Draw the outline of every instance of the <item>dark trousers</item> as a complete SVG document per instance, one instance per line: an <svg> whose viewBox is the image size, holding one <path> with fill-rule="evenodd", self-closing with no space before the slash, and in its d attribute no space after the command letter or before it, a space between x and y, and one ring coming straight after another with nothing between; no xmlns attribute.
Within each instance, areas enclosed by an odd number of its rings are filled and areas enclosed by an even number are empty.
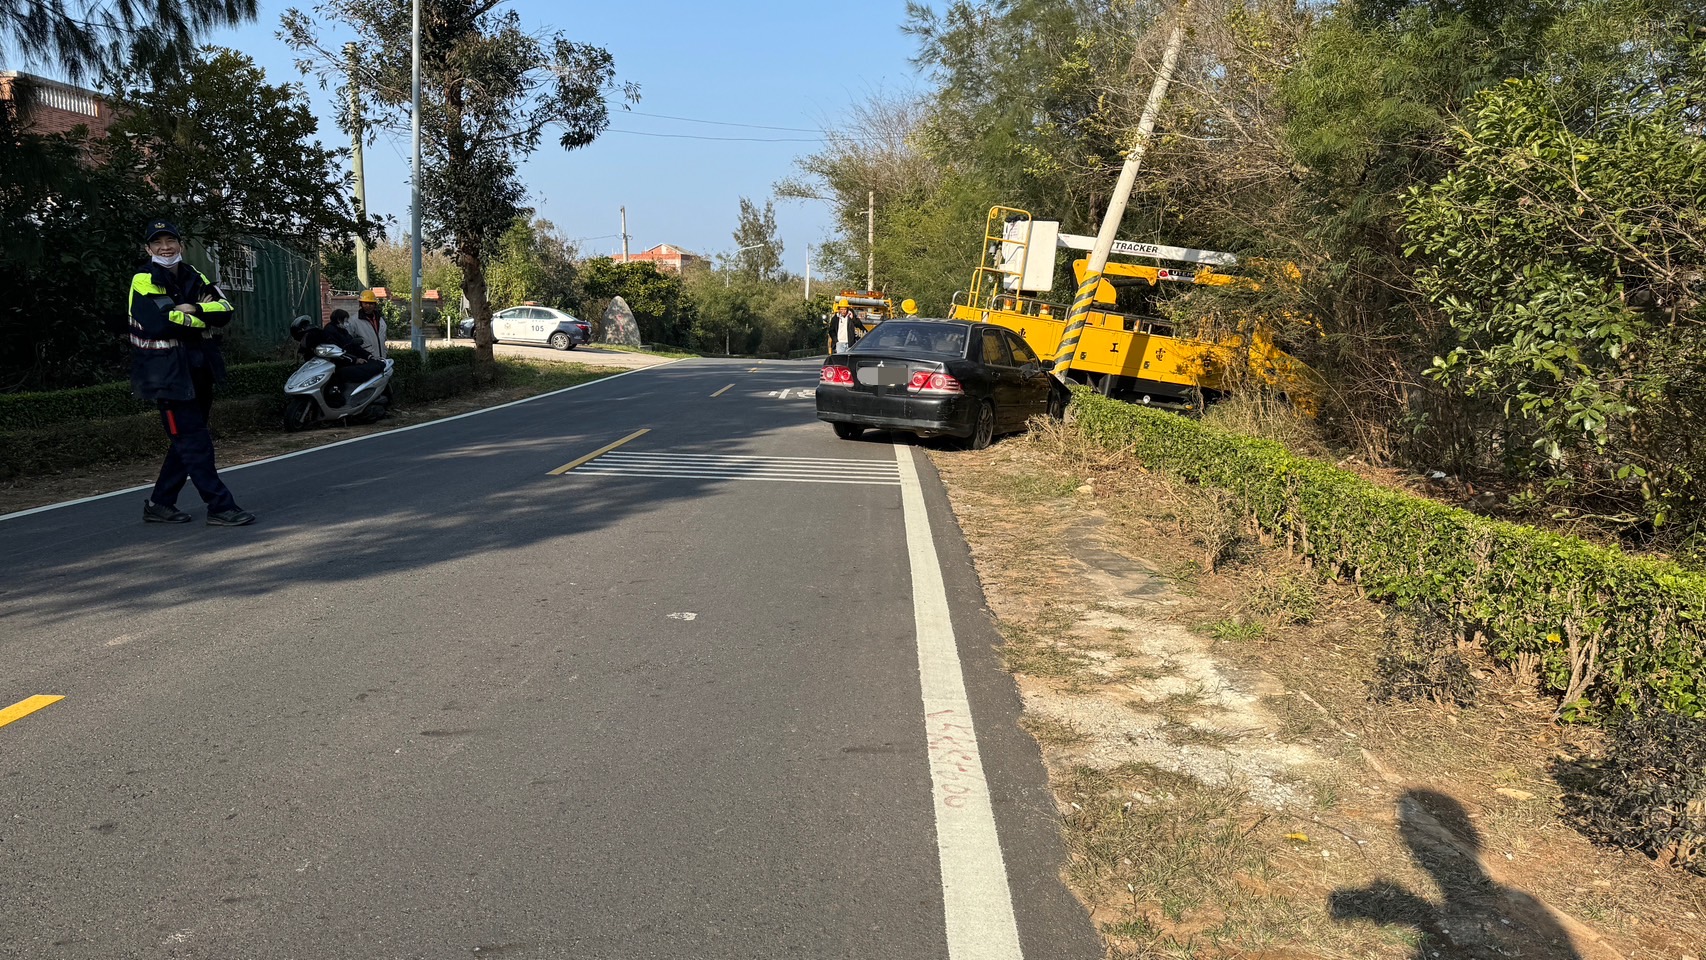
<svg viewBox="0 0 1706 960"><path fill-rule="evenodd" d="M211 435L207 424L212 402L212 383L197 370L195 399L185 401L157 400L163 423L171 443L151 498L155 504L174 507L186 480L191 481L211 513L238 509L233 496L217 475Z"/></svg>
<svg viewBox="0 0 1706 960"><path fill-rule="evenodd" d="M349 393L355 388L383 371L383 362L378 360L368 360L335 367L328 388L336 387L336 403L339 408L348 404Z"/></svg>

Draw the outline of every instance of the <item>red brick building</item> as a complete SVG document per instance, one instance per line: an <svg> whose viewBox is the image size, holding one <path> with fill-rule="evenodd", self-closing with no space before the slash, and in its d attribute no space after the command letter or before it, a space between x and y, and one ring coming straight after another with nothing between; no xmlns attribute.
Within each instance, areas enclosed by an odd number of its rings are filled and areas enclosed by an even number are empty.
<svg viewBox="0 0 1706 960"><path fill-rule="evenodd" d="M13 106L24 129L31 133L43 135L68 132L80 125L96 136L103 135L114 120L114 111L96 93L67 84L28 74L13 72L0 72L0 102Z"/></svg>
<svg viewBox="0 0 1706 960"><path fill-rule="evenodd" d="M685 268L697 263L708 263L707 258L686 251L681 248L668 244L660 244L643 252L625 256L619 253L611 258L617 263L636 262L650 262L660 271L681 274Z"/></svg>

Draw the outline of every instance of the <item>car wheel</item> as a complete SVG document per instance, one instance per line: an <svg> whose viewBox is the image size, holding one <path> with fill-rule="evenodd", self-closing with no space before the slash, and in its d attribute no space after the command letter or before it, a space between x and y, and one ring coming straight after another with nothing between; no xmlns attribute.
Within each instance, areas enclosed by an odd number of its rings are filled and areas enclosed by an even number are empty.
<svg viewBox="0 0 1706 960"><path fill-rule="evenodd" d="M550 346L556 349L565 351L571 349L573 345L569 335L563 332L559 331L554 333L549 337L548 342Z"/></svg>
<svg viewBox="0 0 1706 960"><path fill-rule="evenodd" d="M849 441L858 439L864 431L863 427L854 424L837 422L832 424L835 435L840 439Z"/></svg>
<svg viewBox="0 0 1706 960"><path fill-rule="evenodd" d="M320 420L319 406L309 397L296 396L288 400L283 416L283 426L286 431L295 432L312 426Z"/></svg>
<svg viewBox="0 0 1706 960"><path fill-rule="evenodd" d="M1067 397L1062 391L1051 391L1047 407L1047 416L1057 421L1064 420L1067 406Z"/></svg>
<svg viewBox="0 0 1706 960"><path fill-rule="evenodd" d="M994 402L986 400L980 405L972 434L964 442L967 450L983 450L994 440L996 420L996 410Z"/></svg>

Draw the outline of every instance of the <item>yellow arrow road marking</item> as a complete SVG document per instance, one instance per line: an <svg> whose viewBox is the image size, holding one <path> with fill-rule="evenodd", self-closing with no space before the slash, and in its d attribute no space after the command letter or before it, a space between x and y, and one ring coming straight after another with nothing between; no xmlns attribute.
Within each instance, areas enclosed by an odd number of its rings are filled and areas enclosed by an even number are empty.
<svg viewBox="0 0 1706 960"><path fill-rule="evenodd" d="M61 695L36 695L0 710L0 728L4 726L31 714L63 699Z"/></svg>
<svg viewBox="0 0 1706 960"><path fill-rule="evenodd" d="M732 383L722 388L710 395L711 398L716 398L734 386L734 384Z"/></svg>
<svg viewBox="0 0 1706 960"><path fill-rule="evenodd" d="M643 428L621 439L549 472L549 475L562 475L649 432L649 428Z"/></svg>

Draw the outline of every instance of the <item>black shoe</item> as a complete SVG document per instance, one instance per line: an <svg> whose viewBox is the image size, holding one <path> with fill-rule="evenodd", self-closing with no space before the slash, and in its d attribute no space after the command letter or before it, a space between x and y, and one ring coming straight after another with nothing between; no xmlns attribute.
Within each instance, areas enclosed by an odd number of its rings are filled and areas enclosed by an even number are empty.
<svg viewBox="0 0 1706 960"><path fill-rule="evenodd" d="M207 525L226 526L240 526L250 524L256 521L257 517L252 513L239 509L233 509L214 513L210 511L206 521Z"/></svg>
<svg viewBox="0 0 1706 960"><path fill-rule="evenodd" d="M143 518L145 522L156 523L187 523L193 519L190 514L178 510L174 507L161 505L145 500Z"/></svg>

